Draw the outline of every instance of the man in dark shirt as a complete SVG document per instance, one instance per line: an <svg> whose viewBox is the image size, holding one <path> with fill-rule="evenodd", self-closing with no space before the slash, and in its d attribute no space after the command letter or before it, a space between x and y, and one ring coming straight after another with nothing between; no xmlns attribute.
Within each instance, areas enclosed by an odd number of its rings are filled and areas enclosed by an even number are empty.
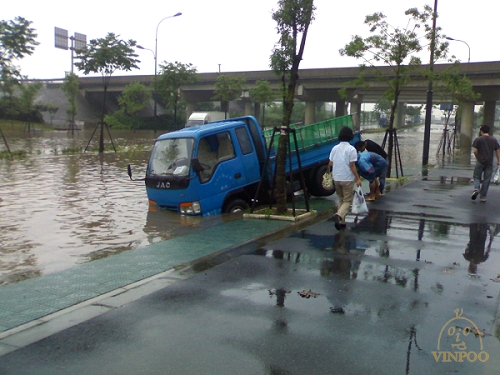
<svg viewBox="0 0 500 375"><path fill-rule="evenodd" d="M380 145L373 141L368 139L367 139L363 142L365 142L365 150L369 151L370 152L374 152L381 156L387 161L387 159L388 155Z"/></svg>
<svg viewBox="0 0 500 375"><path fill-rule="evenodd" d="M493 170L493 164L494 154L496 154L497 160L497 165L500 165L500 147L497 140L489 134L490 129L488 125L482 125L480 128L480 136L473 141L473 152L476 159L476 165L473 173L474 185L474 191L471 197L472 200L475 200L479 194L481 202L486 202L486 198ZM481 179L483 182L481 185Z"/></svg>

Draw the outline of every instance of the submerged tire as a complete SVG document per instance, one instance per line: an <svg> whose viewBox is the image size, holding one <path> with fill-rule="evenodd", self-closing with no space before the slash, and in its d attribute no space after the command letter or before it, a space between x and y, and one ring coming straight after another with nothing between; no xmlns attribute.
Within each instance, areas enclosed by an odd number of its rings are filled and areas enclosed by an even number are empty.
<svg viewBox="0 0 500 375"><path fill-rule="evenodd" d="M240 212L248 210L249 206L247 202L245 200L238 198L232 200L227 203L226 204L224 208L223 213L233 213Z"/></svg>
<svg viewBox="0 0 500 375"><path fill-rule="evenodd" d="M328 189L323 186L323 176L325 172L326 172L328 168L328 164L324 164L319 166L311 172L309 177L307 186L311 195L320 197L323 196L329 196L335 193L335 187Z"/></svg>

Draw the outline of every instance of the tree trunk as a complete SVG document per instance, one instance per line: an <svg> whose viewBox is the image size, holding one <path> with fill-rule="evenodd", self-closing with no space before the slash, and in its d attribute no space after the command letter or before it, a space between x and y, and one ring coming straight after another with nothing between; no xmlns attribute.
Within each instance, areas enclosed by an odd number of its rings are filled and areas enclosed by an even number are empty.
<svg viewBox="0 0 500 375"><path fill-rule="evenodd" d="M286 188L286 165L289 137L286 131L280 132L276 169L277 167L275 192L276 198L276 205L277 215L287 213ZM286 96L283 104L284 108L282 124L282 128L289 128L294 102L295 87L297 80L297 75L298 65L296 69L292 69L288 86L287 96Z"/></svg>
<svg viewBox="0 0 500 375"><path fill-rule="evenodd" d="M174 103L174 126L176 130L178 129L177 122L177 112L178 100L176 99Z"/></svg>
<svg viewBox="0 0 500 375"><path fill-rule="evenodd" d="M105 83L104 87L103 96L102 108L101 121L100 137L99 142L99 153L103 153L104 151L104 125L105 109L106 97L108 85Z"/></svg>
<svg viewBox="0 0 500 375"><path fill-rule="evenodd" d="M392 161L393 152L394 148L394 137L393 139L394 131L395 110L394 105L391 109L391 111L389 121L389 128L388 133L389 137L388 142L388 149L387 153L388 157L388 165L386 177L389 178L391 177Z"/></svg>

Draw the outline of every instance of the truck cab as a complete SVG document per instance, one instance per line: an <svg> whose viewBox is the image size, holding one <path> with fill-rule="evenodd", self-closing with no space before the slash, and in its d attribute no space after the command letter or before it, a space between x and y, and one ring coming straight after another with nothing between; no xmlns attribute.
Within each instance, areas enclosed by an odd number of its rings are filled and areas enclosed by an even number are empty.
<svg viewBox="0 0 500 375"><path fill-rule="evenodd" d="M149 202L153 204L188 215L211 215L247 209L249 201L253 198L248 195L253 192L244 188L248 185L259 181L263 156L262 150L264 142L258 128L256 120L250 117L227 121L223 121L187 128L160 136L155 143L148 165L145 181Z"/></svg>

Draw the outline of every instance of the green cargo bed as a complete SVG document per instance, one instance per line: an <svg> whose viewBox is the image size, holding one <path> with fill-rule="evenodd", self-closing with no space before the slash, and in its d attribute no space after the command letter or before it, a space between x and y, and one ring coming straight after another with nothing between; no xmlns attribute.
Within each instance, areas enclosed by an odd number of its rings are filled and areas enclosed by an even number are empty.
<svg viewBox="0 0 500 375"><path fill-rule="evenodd" d="M337 138L341 128L347 126L353 129L352 116L350 115L335 118L309 125L293 124L290 127L296 130L296 135L299 151L303 151L330 143ZM267 129L263 131L267 146L268 148L273 133L273 129ZM278 131L275 135L273 145L274 152L277 152L279 134ZM293 137L291 134L290 139L292 143L291 147L293 153L296 149L295 145Z"/></svg>

